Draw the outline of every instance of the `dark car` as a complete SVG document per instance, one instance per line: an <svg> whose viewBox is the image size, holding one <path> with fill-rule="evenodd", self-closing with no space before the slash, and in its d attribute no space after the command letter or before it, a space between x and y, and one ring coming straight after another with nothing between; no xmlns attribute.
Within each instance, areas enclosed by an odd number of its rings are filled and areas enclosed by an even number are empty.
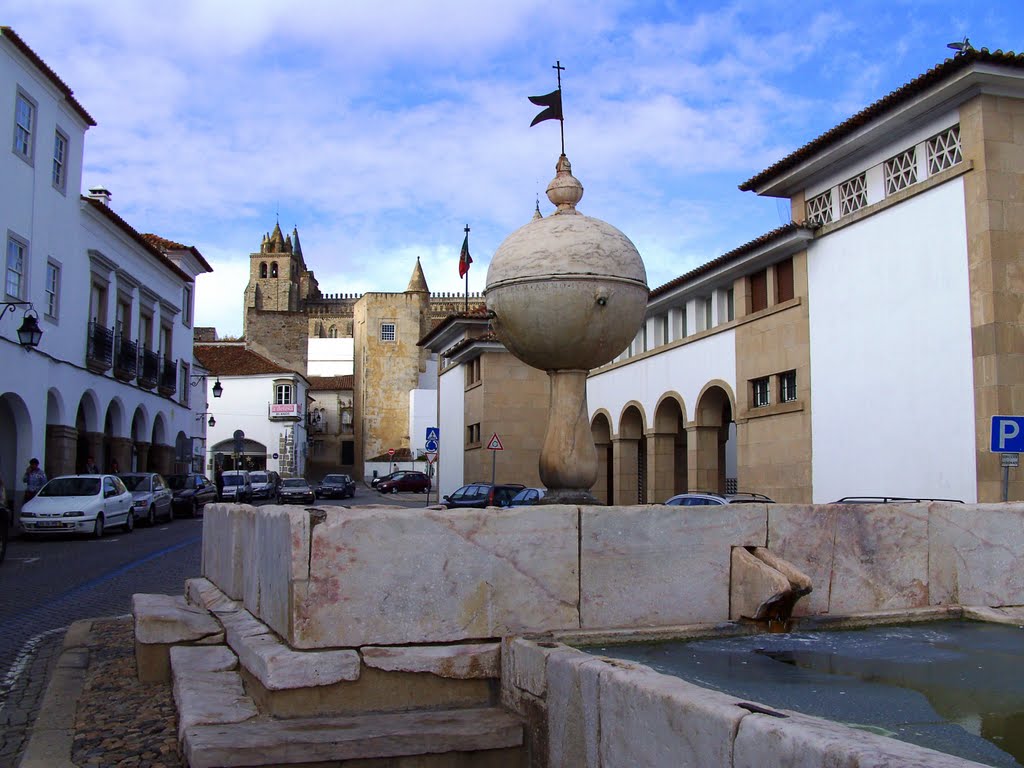
<svg viewBox="0 0 1024 768"><path fill-rule="evenodd" d="M510 501L508 505L509 507L537 505L546 494L546 489L541 487L526 487L519 491Z"/></svg>
<svg viewBox="0 0 1024 768"><path fill-rule="evenodd" d="M431 488L431 482L429 477L423 472L411 470L401 470L391 474L388 478L380 481L376 486L377 492L386 493L409 492L428 492Z"/></svg>
<svg viewBox="0 0 1024 768"><path fill-rule="evenodd" d="M323 498L339 498L354 497L356 488L356 484L349 474L330 474L324 477L316 491L317 495Z"/></svg>
<svg viewBox="0 0 1024 768"><path fill-rule="evenodd" d="M277 492L277 504L298 503L315 503L315 494L312 488L304 478L286 478L281 480Z"/></svg>
<svg viewBox="0 0 1024 768"><path fill-rule="evenodd" d="M450 508L469 508L508 507L515 496L525 488L520 484L506 484L472 483L458 489L450 495L444 497L445 504Z"/></svg>
<svg viewBox="0 0 1024 768"><path fill-rule="evenodd" d="M690 492L679 494L668 499L664 504L675 506L708 506L750 503L775 503L772 499L763 494L743 492L731 493L703 492Z"/></svg>
<svg viewBox="0 0 1024 768"><path fill-rule="evenodd" d="M397 475L399 471L395 471L385 475L373 477L371 481L371 487L376 488L380 483L391 479Z"/></svg>
<svg viewBox="0 0 1024 768"><path fill-rule="evenodd" d="M165 479L173 493L172 506L175 514L184 515L194 518L206 504L218 501L219 497L216 486L206 476L196 473L184 473L168 475Z"/></svg>

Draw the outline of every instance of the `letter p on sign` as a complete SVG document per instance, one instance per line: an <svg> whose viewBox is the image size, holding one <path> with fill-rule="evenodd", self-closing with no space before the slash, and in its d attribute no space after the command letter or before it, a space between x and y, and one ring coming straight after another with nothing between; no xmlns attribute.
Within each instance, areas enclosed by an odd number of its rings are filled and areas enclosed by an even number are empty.
<svg viewBox="0 0 1024 768"><path fill-rule="evenodd" d="M1015 453L1024 452L1024 416L993 416L991 432L991 452L1011 452Z"/></svg>

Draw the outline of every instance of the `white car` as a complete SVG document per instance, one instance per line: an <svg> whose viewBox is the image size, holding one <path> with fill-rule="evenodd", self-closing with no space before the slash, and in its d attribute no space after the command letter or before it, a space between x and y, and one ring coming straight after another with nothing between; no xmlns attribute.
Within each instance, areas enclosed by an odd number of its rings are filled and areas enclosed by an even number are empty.
<svg viewBox="0 0 1024 768"><path fill-rule="evenodd" d="M128 534L133 530L132 495L117 476L93 474L62 476L49 480L36 496L23 505L19 520L26 535L65 533L77 533L101 537L107 527L122 526Z"/></svg>

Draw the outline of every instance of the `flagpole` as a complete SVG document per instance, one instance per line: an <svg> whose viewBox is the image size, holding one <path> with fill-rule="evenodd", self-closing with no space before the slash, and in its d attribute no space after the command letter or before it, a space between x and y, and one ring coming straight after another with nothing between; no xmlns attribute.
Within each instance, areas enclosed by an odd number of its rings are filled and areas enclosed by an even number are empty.
<svg viewBox="0 0 1024 768"><path fill-rule="evenodd" d="M468 267L465 274L465 297L464 312L468 314L468 276L469 272ZM468 243L468 235L470 231L468 224L467 223L464 229L467 245Z"/></svg>
<svg viewBox="0 0 1024 768"><path fill-rule="evenodd" d="M561 154L565 156L564 127L564 104L563 102L561 113L562 113L559 117L561 141ZM556 60L556 65L554 65L557 75L557 80L560 102L561 100L562 90L560 74L565 68L560 65L560 60Z"/></svg>

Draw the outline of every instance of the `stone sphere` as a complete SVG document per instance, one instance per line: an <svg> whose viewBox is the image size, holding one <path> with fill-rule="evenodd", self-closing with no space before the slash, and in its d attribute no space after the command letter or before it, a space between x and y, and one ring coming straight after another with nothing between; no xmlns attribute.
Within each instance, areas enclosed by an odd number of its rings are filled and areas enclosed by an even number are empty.
<svg viewBox="0 0 1024 768"><path fill-rule="evenodd" d="M572 202L551 216L534 220L509 235L496 251L489 266L485 294L487 306L494 314L491 327L511 353L530 366L545 370L588 370L609 362L631 343L644 319L649 293L642 258L633 243L620 231L606 222L577 213Z"/></svg>

